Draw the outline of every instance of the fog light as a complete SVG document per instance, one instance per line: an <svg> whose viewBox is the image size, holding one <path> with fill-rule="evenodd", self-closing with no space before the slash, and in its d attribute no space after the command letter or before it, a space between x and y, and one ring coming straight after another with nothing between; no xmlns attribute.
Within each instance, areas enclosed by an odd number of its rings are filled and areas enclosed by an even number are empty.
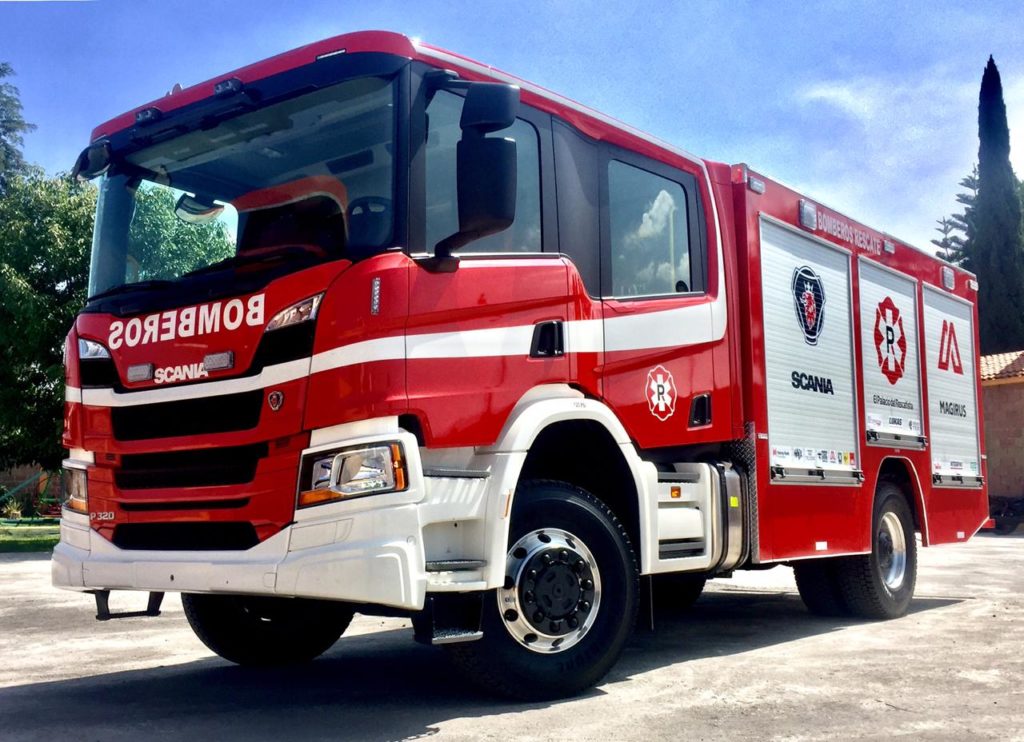
<svg viewBox="0 0 1024 742"><path fill-rule="evenodd" d="M304 465L304 490L300 492L298 500L299 508L352 498L405 490L408 481L402 447L398 442L372 446L315 454L307 459L312 463Z"/></svg>
<svg viewBox="0 0 1024 742"><path fill-rule="evenodd" d="M66 467L62 471L63 494L62 507L77 513L88 514L87 473L84 469Z"/></svg>

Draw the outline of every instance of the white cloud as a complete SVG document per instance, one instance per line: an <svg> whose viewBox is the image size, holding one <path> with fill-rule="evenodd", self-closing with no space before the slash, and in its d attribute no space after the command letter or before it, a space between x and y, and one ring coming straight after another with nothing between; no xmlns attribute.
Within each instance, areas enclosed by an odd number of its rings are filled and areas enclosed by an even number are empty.
<svg viewBox="0 0 1024 742"><path fill-rule="evenodd" d="M934 221L962 208L955 201L959 180L970 171L977 157L977 105L980 76L936 68L894 80L877 77L823 80L801 90L795 97L795 109L805 127L819 125L831 115L835 130L827 132L816 131L799 163L781 162L787 173L778 176L849 216L926 249L931 249L930 239L937 237ZM1024 174L1024 78L1007 84L1004 76L1004 94L1011 132L1011 160L1018 175Z"/></svg>
<svg viewBox="0 0 1024 742"><path fill-rule="evenodd" d="M642 215L641 222L633 236L634 239L646 239L664 233L668 225L670 216L677 208L674 198L666 190L660 190L658 194L646 212Z"/></svg>

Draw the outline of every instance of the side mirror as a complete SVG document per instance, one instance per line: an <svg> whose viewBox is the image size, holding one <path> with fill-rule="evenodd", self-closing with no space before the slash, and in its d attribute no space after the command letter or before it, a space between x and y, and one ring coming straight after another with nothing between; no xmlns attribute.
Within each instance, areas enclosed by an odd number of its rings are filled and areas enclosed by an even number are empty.
<svg viewBox="0 0 1024 742"><path fill-rule="evenodd" d="M435 249L435 258L442 261L450 257L452 252L473 241L508 228L515 219L517 183L516 141L505 138L487 138L485 134L507 128L515 122L519 101L519 87L494 83L473 83L468 88L460 123L462 136L457 146L457 188L459 231L438 243Z"/></svg>
<svg viewBox="0 0 1024 742"><path fill-rule="evenodd" d="M210 200L183 193L176 203L174 213L179 220L189 224L199 224L212 221L222 214L225 207Z"/></svg>
<svg viewBox="0 0 1024 742"><path fill-rule="evenodd" d="M463 131L474 130L482 135L507 128L515 122L520 98L520 90L518 86L496 83L471 83L468 88L460 120L460 127Z"/></svg>
<svg viewBox="0 0 1024 742"><path fill-rule="evenodd" d="M88 146L81 152L71 172L71 177L83 180L90 180L104 173L109 169L111 162L111 150L108 142L99 142Z"/></svg>

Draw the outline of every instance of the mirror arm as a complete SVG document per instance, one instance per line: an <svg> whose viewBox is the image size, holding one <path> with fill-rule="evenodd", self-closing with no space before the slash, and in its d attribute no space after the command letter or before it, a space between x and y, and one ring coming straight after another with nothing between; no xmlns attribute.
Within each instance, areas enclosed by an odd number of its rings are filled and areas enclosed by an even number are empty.
<svg viewBox="0 0 1024 742"><path fill-rule="evenodd" d="M469 88L473 84L472 81L461 79L455 71L448 69L433 69L424 74L424 80L428 87L431 93L441 90L464 90Z"/></svg>

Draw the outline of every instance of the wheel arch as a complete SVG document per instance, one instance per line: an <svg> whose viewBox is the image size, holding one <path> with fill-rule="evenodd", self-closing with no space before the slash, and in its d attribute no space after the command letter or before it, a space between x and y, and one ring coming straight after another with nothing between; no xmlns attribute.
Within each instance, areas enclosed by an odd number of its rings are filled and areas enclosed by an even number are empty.
<svg viewBox="0 0 1024 742"><path fill-rule="evenodd" d="M491 487L493 508L489 509L488 587L502 584L510 521L517 486L525 479L550 479L564 481L589 491L604 502L622 522L637 554L641 559L641 571L647 571L645 542L656 514L650 511L647 480L657 480L654 465L639 458L623 426L607 406L565 385L552 385L533 389L518 403L495 444L477 454L492 454L496 463Z"/></svg>
<svg viewBox="0 0 1024 742"><path fill-rule="evenodd" d="M897 485L904 494L914 518L914 525L916 530L921 533L923 545L928 545L928 533L927 510L922 486L913 463L905 457L899 456L889 456L884 458L880 464L877 482L890 481Z"/></svg>

